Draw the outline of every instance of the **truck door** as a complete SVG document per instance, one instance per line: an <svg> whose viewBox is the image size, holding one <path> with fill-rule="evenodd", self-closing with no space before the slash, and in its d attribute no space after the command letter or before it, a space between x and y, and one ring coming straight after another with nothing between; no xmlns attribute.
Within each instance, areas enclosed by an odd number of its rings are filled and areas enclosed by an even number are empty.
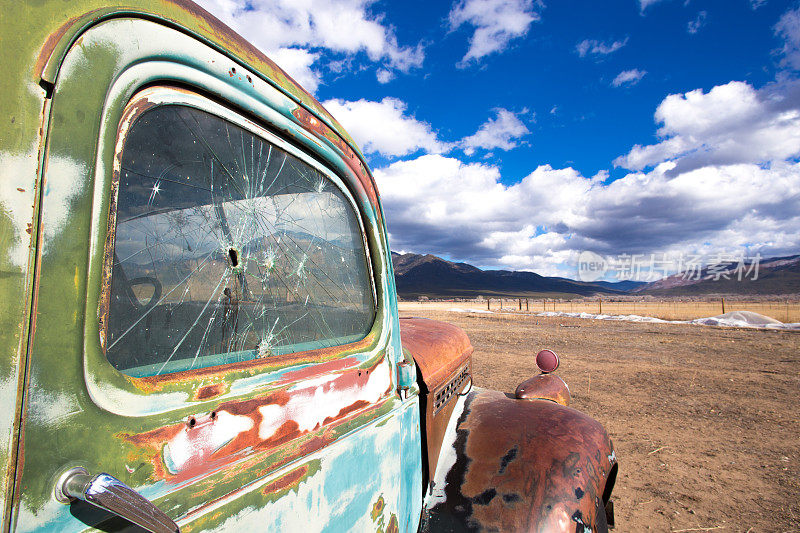
<svg viewBox="0 0 800 533"><path fill-rule="evenodd" d="M95 25L78 38L63 60L52 98L41 196L36 303L24 409L12 531L122 529L131 523L79 500L61 504L56 489L66 473L81 467L91 476L105 472L153 503L186 531L209 529L322 530L415 528L419 514L418 403L398 396L394 365L400 353L395 317L389 312L388 252L367 193L341 161L332 144L311 135L291 113L299 106L258 74L184 33L144 19L116 18Z"/></svg>

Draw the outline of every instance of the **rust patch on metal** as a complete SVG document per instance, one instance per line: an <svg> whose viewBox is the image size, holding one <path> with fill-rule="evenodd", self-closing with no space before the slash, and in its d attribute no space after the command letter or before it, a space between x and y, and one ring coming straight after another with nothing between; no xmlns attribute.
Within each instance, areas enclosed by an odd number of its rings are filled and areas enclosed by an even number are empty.
<svg viewBox="0 0 800 533"><path fill-rule="evenodd" d="M603 494L609 475L617 462L611 442L602 426L595 420L573 409L545 400L517 401L500 392L480 390L471 392L468 396L464 412L458 421L455 448L457 460L446 476L445 501L432 506L427 529L434 532L442 527L508 531L581 531L584 526L596 531L608 494Z"/></svg>
<svg viewBox="0 0 800 533"><path fill-rule="evenodd" d="M125 140L132 124L146 111L156 105L145 98L139 98L126 108L118 126L109 196L109 203L107 217L106 237L103 249L103 259L101 281L101 287L98 305L98 321L100 345L101 349L105 354L108 335L108 319L110 307L111 289L114 258L114 252L116 229L117 206L121 168L121 159Z"/></svg>
<svg viewBox="0 0 800 533"><path fill-rule="evenodd" d="M222 402L208 414L194 415L185 420L139 434L121 434L119 437L145 449L157 477L172 483L181 483L198 476L203 477L235 463L239 464L245 451L250 455L281 450L281 461L271 461L262 468L256 462L251 467L272 471L289 461L317 450L333 440L332 429L356 416L360 416L379 408L388 400L391 384L375 403L354 397L334 415L319 420L313 428L308 425L301 427L298 421L302 420L304 409L314 410L312 398L319 393L323 394L333 391L364 390L374 369L383 362L383 358L372 369L355 369L333 374L330 381L298 389L292 388L272 392L258 398Z"/></svg>
<svg viewBox="0 0 800 533"><path fill-rule="evenodd" d="M399 533L399 527L398 520L396 516L397 515L392 514L388 525L386 531L386 533Z"/></svg>
<svg viewBox="0 0 800 533"><path fill-rule="evenodd" d="M213 398L219 396L223 394L227 391L227 386L223 383L218 383L216 384L208 385L201 387L195 391L194 398L196 400L204 400Z"/></svg>
<svg viewBox="0 0 800 533"><path fill-rule="evenodd" d="M328 424L338 419L343 418L350 414L366 407L369 405L369 402L363 400L359 400L348 406L340 410L338 414L334 417L326 417L323 423Z"/></svg>
<svg viewBox="0 0 800 533"><path fill-rule="evenodd" d="M473 348L466 333L459 328L448 323L432 320L416 318L400 318L400 325L402 345L412 355L422 374L424 383L428 390L433 390L445 384L471 357Z"/></svg>
<svg viewBox="0 0 800 533"><path fill-rule="evenodd" d="M458 327L442 322L424 319L410 318L401 318L400 325L403 348L412 355L422 375L421 392L421 400L424 416L423 436L425 443L423 454L426 470L423 474L423 483L434 476L446 429L455 405L455 394L461 393L469 382L463 380L449 391L450 396L445 403L437 405L437 394L441 394L450 382L464 372L470 373L473 348L466 334Z"/></svg>
<svg viewBox="0 0 800 533"><path fill-rule="evenodd" d="M383 511L385 507L385 502L382 494L374 504L373 504L370 515L372 520L375 521L379 518Z"/></svg>
<svg viewBox="0 0 800 533"><path fill-rule="evenodd" d="M270 495L279 494L283 492L287 492L299 486L301 480L307 476L309 471L308 465L304 465L282 476L265 486L262 491L266 495Z"/></svg>
<svg viewBox="0 0 800 533"><path fill-rule="evenodd" d="M553 374L540 374L529 379L523 382L516 388L515 395L516 399L532 400L539 399L552 401L568 407L571 398L569 390L566 384L560 377Z"/></svg>
<svg viewBox="0 0 800 533"><path fill-rule="evenodd" d="M71 17L55 31L48 36L38 54L34 67L34 71L37 76L41 76L55 48L69 30L81 17ZM51 82L54 80L46 80Z"/></svg>
<svg viewBox="0 0 800 533"><path fill-rule="evenodd" d="M226 373L230 373L246 371L261 372L300 364L311 363L319 364L335 359L345 353L362 352L367 351L374 342L375 334L370 332L364 339L347 345L324 348L267 357L225 364L224 366ZM219 375L220 365L201 368L148 377L136 378L130 378L141 390L149 392L163 390L165 385L175 383L183 383L211 378Z"/></svg>

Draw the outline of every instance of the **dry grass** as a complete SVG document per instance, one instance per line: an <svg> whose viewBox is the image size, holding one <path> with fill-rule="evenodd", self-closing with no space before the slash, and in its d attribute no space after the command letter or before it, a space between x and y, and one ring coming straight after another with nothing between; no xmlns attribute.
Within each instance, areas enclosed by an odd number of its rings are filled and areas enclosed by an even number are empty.
<svg viewBox="0 0 800 533"><path fill-rule="evenodd" d="M620 462L620 474L615 492L617 532L714 530L735 532L800 531L800 418L798 414L798 392L800 388L800 332L587 320L565 317L540 317L521 314L472 314L416 309L403 316L422 316L452 322L467 331L474 346L473 369L475 385L509 392L537 371L533 357L538 349L551 348L562 356L562 366L558 371L572 391L572 406L602 421L613 439Z"/></svg>
<svg viewBox="0 0 800 533"><path fill-rule="evenodd" d="M722 299L707 301L609 301L597 299L589 300L537 300L524 298L520 300L502 299L502 309L517 311L541 312L546 311L586 313L602 314L648 316L668 320L688 320L716 316L724 313ZM752 311L786 323L800 323L800 301L741 301L724 299L724 312L741 311ZM400 310L438 310L445 311L452 308L487 310L487 301L466 301L400 302ZM493 299L488 302L488 307L494 311L501 309L501 300Z"/></svg>

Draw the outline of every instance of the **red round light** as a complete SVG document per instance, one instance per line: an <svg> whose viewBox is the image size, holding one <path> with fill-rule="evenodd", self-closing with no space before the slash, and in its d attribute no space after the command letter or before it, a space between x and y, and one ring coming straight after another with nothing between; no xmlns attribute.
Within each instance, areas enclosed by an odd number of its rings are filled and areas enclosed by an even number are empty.
<svg viewBox="0 0 800 533"><path fill-rule="evenodd" d="M539 352L536 357L536 364L542 373L550 373L556 370L559 365L559 359L556 353L550 350L546 349Z"/></svg>

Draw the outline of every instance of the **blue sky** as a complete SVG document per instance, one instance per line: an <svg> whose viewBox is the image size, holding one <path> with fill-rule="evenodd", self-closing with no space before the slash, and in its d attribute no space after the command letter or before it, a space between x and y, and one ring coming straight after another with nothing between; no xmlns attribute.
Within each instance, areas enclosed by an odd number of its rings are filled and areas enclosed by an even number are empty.
<svg viewBox="0 0 800 533"><path fill-rule="evenodd" d="M623 254L659 254L663 257L739 255L782 255L800 252L800 81L800 2L772 0L542 0L369 1L365 0L204 0L200 4L254 43L305 86L341 121L363 149L379 183L394 250L434 254L490 268L513 268L574 277L577 256L586 249L608 257Z"/></svg>

